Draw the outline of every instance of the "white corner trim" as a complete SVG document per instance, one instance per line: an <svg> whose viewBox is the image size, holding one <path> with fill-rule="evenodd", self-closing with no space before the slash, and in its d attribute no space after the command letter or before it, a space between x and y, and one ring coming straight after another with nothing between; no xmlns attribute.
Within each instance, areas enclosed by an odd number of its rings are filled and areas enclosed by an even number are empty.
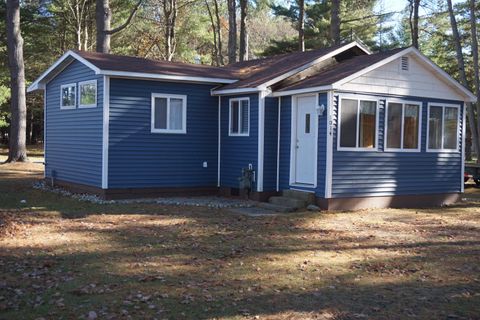
<svg viewBox="0 0 480 320"><path fill-rule="evenodd" d="M326 155L326 163L325 186L325 198L331 198L332 190L332 180L333 158L333 122L332 118L333 114L333 110L334 92L332 91L328 91L327 96L327 132Z"/></svg>
<svg viewBox="0 0 480 320"><path fill-rule="evenodd" d="M217 167L217 187L220 187L221 163L221 96L218 96L218 149L217 154L218 152Z"/></svg>
<svg viewBox="0 0 480 320"><path fill-rule="evenodd" d="M47 160L46 162L47 156L46 152L47 148L46 149L47 141L47 95L47 89L45 86L44 95L44 116L43 114L44 120L43 140L44 160L44 178L46 178Z"/></svg>
<svg viewBox="0 0 480 320"><path fill-rule="evenodd" d="M278 97L290 95L304 94L322 91L332 90L334 86L330 85L325 85L327 86L319 86L307 88L291 90L276 92L274 92L270 95L273 97Z"/></svg>
<svg viewBox="0 0 480 320"><path fill-rule="evenodd" d="M92 80L82 81L78 83L78 96L77 94L78 100L78 108L93 108L97 107L98 95L98 89L97 80L96 79ZM95 86L95 102L91 104L85 105L81 104L81 89L82 85L87 85L89 84L94 84Z"/></svg>
<svg viewBox="0 0 480 320"><path fill-rule="evenodd" d="M279 192L280 190L279 184L280 172L280 167L279 169L280 161L280 157L281 129L281 97L278 97L278 114L277 133L277 157L276 186L276 191Z"/></svg>
<svg viewBox="0 0 480 320"><path fill-rule="evenodd" d="M108 155L109 151L109 120L110 98L110 79L108 76L104 76L103 79L103 128L102 151L102 189L108 189L108 169L109 159Z"/></svg>
<svg viewBox="0 0 480 320"><path fill-rule="evenodd" d="M264 164L264 128L265 120L264 122L265 116L265 101L266 91L259 91L258 112L258 159L257 164L258 162L257 169L257 192L263 192Z"/></svg>
<svg viewBox="0 0 480 320"><path fill-rule="evenodd" d="M462 115L462 135L461 139L462 143L461 152L461 160L462 158L461 165L461 191L463 194L464 190L464 185L465 155L465 144L466 124L466 103L464 102L462 109L461 107Z"/></svg>
<svg viewBox="0 0 480 320"><path fill-rule="evenodd" d="M124 71L104 70L100 70L99 74L108 75L114 77L137 78L146 79L169 80L187 82L217 83L228 84L236 82L237 80L228 79L220 78L207 77L189 76L167 75L163 74L150 73L130 72Z"/></svg>

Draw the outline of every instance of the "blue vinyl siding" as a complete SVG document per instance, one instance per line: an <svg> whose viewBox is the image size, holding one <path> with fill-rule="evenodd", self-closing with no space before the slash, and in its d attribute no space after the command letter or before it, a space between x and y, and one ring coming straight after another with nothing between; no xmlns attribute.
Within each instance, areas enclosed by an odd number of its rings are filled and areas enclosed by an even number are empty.
<svg viewBox="0 0 480 320"><path fill-rule="evenodd" d="M263 191L276 191L277 169L277 155L278 133L278 98L266 97L265 100L265 120L264 143L264 182Z"/></svg>
<svg viewBox="0 0 480 320"><path fill-rule="evenodd" d="M332 182L332 198L348 197L378 196L448 193L461 192L461 167L462 163L461 152L442 152L438 153L426 152L427 118L427 102L451 103L463 105L463 103L456 101L448 101L405 96L405 100L422 102L421 152L384 152L385 97L380 97L379 125L379 150L370 152L337 151L337 126L338 96L335 96L334 121L334 127ZM461 150L462 139L460 135L459 150ZM463 122L460 120L460 131L462 128Z"/></svg>
<svg viewBox="0 0 480 320"><path fill-rule="evenodd" d="M290 186L289 180L290 178L290 151L292 128L291 129L292 113L292 96L281 97L281 107L280 142L280 189L283 190L292 188L297 189L301 189L310 191L314 191L317 197L325 197L325 191L326 158L327 144L326 140L327 134L327 111L325 111L323 115L318 116L318 142L317 165L317 184L316 188L311 188L295 186ZM328 109L327 102L327 93L318 93L318 105L324 104Z"/></svg>
<svg viewBox="0 0 480 320"><path fill-rule="evenodd" d="M220 185L225 187L238 188L239 184L238 178L241 176L242 168L248 168L248 164L252 164L254 170L257 172L258 154L258 94L249 94L251 95L225 96L221 96L221 164ZM249 136L229 136L229 103L230 99L248 97L250 101L250 125Z"/></svg>
<svg viewBox="0 0 480 320"><path fill-rule="evenodd" d="M102 145L103 123L103 77L95 75L93 71L78 61L74 61L46 85L46 143L45 147L46 177L51 177L54 170L57 179L70 182L98 187L101 187L102 177ZM89 80L97 79L97 108L78 108L78 82ZM77 101L75 109L60 109L60 85L77 83Z"/></svg>
<svg viewBox="0 0 480 320"><path fill-rule="evenodd" d="M213 85L120 79L111 78L110 83L110 113L109 136L109 188L185 187L213 187L217 186L218 106L218 98L209 95ZM151 93L187 95L187 134L151 133ZM202 167L206 160L207 168Z"/></svg>

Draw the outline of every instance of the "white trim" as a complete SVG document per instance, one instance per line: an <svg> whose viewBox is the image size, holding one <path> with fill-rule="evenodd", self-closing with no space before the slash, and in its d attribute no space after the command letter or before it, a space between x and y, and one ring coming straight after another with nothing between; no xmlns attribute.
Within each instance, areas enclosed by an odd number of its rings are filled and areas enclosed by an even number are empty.
<svg viewBox="0 0 480 320"><path fill-rule="evenodd" d="M337 151L375 152L379 152L379 147L378 143L379 139L379 122L380 100L378 97L366 95L344 94L339 94L338 101L337 124ZM358 132L359 128L360 105L360 101L370 101L376 103L376 115L375 138L375 148L358 147L359 143L359 136ZM341 115L342 99L355 100L357 101L357 131L355 132L356 142L356 147L340 147L341 131Z"/></svg>
<svg viewBox="0 0 480 320"><path fill-rule="evenodd" d="M327 128L326 159L326 163L325 186L325 198L331 198L332 184L332 179L333 157L333 124L332 115L333 117L334 91L328 91L327 96Z"/></svg>
<svg viewBox="0 0 480 320"><path fill-rule="evenodd" d="M305 97L315 97L315 106L318 105L318 94L303 94L292 96L292 101L291 105L292 111L291 117L292 121L291 126L291 133L290 156L290 169L289 186L298 186L308 188L316 188L318 181L318 141L319 133L318 135L319 127L319 116L316 112L311 116L314 120L315 137L314 160L314 180L313 184L308 184L298 183L295 178L296 178L296 150L297 118L298 102L298 98Z"/></svg>
<svg viewBox="0 0 480 320"><path fill-rule="evenodd" d="M279 187L280 167L279 169L280 161L280 157L281 129L281 97L278 97L278 114L277 133L277 157L276 186L276 191L278 192L280 191Z"/></svg>
<svg viewBox="0 0 480 320"><path fill-rule="evenodd" d="M103 79L103 125L102 148L102 189L108 189L108 172L109 156L108 158L109 150L109 118L110 96L110 79L108 76L104 76Z"/></svg>
<svg viewBox="0 0 480 320"><path fill-rule="evenodd" d="M45 89L45 85L41 83L46 77L64 61L68 58L71 57L77 60L85 65L96 73L97 75L101 70L74 52L70 50L65 53L52 65L44 72L27 88L27 92L31 92L40 89Z"/></svg>
<svg viewBox="0 0 480 320"><path fill-rule="evenodd" d="M323 91L332 90L334 86L330 85L326 85L324 86L319 86L307 88L291 90L276 92L274 92L270 95L273 97L277 97L291 95L304 94L311 93L319 91Z"/></svg>
<svg viewBox="0 0 480 320"><path fill-rule="evenodd" d="M459 148L460 130L460 117L461 105L459 104L437 103L435 102L429 102L427 106L427 120L426 143L426 152L439 153L456 153L460 152ZM442 121L441 132L442 136L441 144L442 148L436 149L429 148L429 132L430 108L431 106L438 107L442 107ZM444 135L445 113L445 107L453 108L457 108L457 126L456 147L453 149L444 149Z"/></svg>
<svg viewBox="0 0 480 320"><path fill-rule="evenodd" d="M157 93L151 93L151 133L176 134L186 134L187 132L186 124L187 124L187 95L180 95ZM182 129L169 129L170 124L169 122L170 104L170 99L182 99L182 110L183 108L182 117ZM161 129L155 128L155 98L165 98L167 101L167 110L166 121L167 129Z"/></svg>
<svg viewBox="0 0 480 320"><path fill-rule="evenodd" d="M131 72L124 71L104 70L100 70L98 74L108 75L114 77L138 78L149 79L170 80L186 82L216 83L229 84L238 81L238 79L233 79L216 78L206 77L188 76L184 76L170 75L149 73ZM208 72L206 69L205 71L206 75Z"/></svg>
<svg viewBox="0 0 480 320"><path fill-rule="evenodd" d="M218 99L218 147L217 172L217 187L220 187L221 164L221 96L219 96Z"/></svg>
<svg viewBox="0 0 480 320"><path fill-rule="evenodd" d="M82 81L78 83L78 108L93 108L97 107L98 93L98 89L97 80L88 80L86 81ZM95 102L87 105L81 104L81 86L85 85L89 85L87 84L94 84L95 86Z"/></svg>
<svg viewBox="0 0 480 320"><path fill-rule="evenodd" d="M47 140L46 142L47 132L47 89L45 86L44 95L44 115L43 136L44 136L43 140L44 148L43 146L44 152L44 178L46 178L46 171L47 167L46 156L46 148Z"/></svg>
<svg viewBox="0 0 480 320"><path fill-rule="evenodd" d="M466 109L465 104L464 102L462 109L461 107L462 115L462 142L461 155L462 159L461 174L461 191L463 194L464 190L464 184L465 156L465 143L466 123Z"/></svg>
<svg viewBox="0 0 480 320"><path fill-rule="evenodd" d="M248 97L241 97L239 98L233 98L229 99L229 110L228 115L229 119L228 134L229 136L238 137L248 137L250 132L250 98ZM232 130L232 103L234 102L238 102L239 111L238 120L238 128L239 132L237 133L233 133ZM245 133L240 133L242 125L243 116L241 105L241 101L246 101L248 102L248 106L247 112L248 110L247 121L247 132Z"/></svg>
<svg viewBox="0 0 480 320"><path fill-rule="evenodd" d="M446 72L436 65L414 47L409 47L372 65L357 72L332 84L335 89L340 89L340 86L371 71L380 67L403 56L407 54L412 54L419 58L422 62L426 64L432 69L436 72L447 82L456 88L467 98L466 101L473 102L477 100L476 96L450 76Z"/></svg>
<svg viewBox="0 0 480 320"><path fill-rule="evenodd" d="M371 52L361 44L356 41L353 41L349 43L344 45L339 48L321 56L314 60L299 67L282 74L266 82L261 84L256 87L250 88L227 89L225 90L213 90L211 93L215 95L220 94L235 94L256 91L262 91L266 89L272 85L281 81L291 76L307 69L319 63L356 46L367 54L371 54ZM298 92L286 92L278 93L278 96L283 95L288 95L304 93L314 91L331 89L330 86L325 86L321 89L315 88L315 90L306 91Z"/></svg>
<svg viewBox="0 0 480 320"><path fill-rule="evenodd" d="M421 152L421 147L422 125L422 118L423 106L422 102L416 101L410 101L399 99L389 98L385 100L384 129L384 152ZM404 148L404 124L405 116L404 118L405 106L406 104L411 105L415 105L419 107L419 116L418 120L419 128L418 126L417 149L410 149ZM388 107L389 103L396 103L402 106L401 124L400 141L400 148L390 148L387 146L388 138Z"/></svg>
<svg viewBox="0 0 480 320"><path fill-rule="evenodd" d="M258 144L257 177L257 192L263 192L264 164L264 135L265 113L265 97L268 93L265 91L259 91L258 112Z"/></svg>
<svg viewBox="0 0 480 320"><path fill-rule="evenodd" d="M257 88L241 88L237 89L231 89L219 90L211 89L211 95L215 96L216 95L223 95L236 94L240 94L255 93L261 91L261 89Z"/></svg>
<svg viewBox="0 0 480 320"><path fill-rule="evenodd" d="M76 83L69 83L60 86L60 109L63 110L76 109L77 103L77 87ZM75 89L75 95L74 102L73 106L64 106L63 103L63 88L74 87ZM46 91L46 88L45 89Z"/></svg>

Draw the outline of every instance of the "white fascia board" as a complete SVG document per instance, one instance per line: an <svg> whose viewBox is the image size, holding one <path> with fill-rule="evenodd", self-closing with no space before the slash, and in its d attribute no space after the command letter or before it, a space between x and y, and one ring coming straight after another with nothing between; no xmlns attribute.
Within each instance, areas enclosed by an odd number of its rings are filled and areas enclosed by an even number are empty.
<svg viewBox="0 0 480 320"><path fill-rule="evenodd" d="M301 94L314 92L331 90L333 89L332 85L329 85L325 86L320 86L307 88L301 89L291 90L276 92L272 92L271 95L273 97L279 97L284 96Z"/></svg>
<svg viewBox="0 0 480 320"><path fill-rule="evenodd" d="M212 89L211 94L211 95L215 96L220 95L232 95L237 94L256 93L263 90L262 89L256 88L237 88L239 89L234 89L216 90Z"/></svg>
<svg viewBox="0 0 480 320"><path fill-rule="evenodd" d="M346 83L380 67L401 57L407 54L413 54L420 59L420 61L429 67L448 83L459 90L468 102L476 102L477 99L476 96L450 76L446 72L436 65L414 47L409 47L368 67L361 70L332 84L334 89L341 89L341 86Z"/></svg>
<svg viewBox="0 0 480 320"><path fill-rule="evenodd" d="M68 58L71 57L77 60L91 69L97 74L101 71L91 63L74 52L70 50L64 54L52 65L44 72L27 88L27 92L31 92L37 90L46 88L42 82L46 77L62 63Z"/></svg>
<svg viewBox="0 0 480 320"><path fill-rule="evenodd" d="M138 78L146 79L165 80L169 80L187 82L217 83L221 83L228 84L238 81L237 80L218 78L203 77L183 76L169 75L146 73L130 72L122 71L104 70L100 70L99 74L107 75L113 77Z"/></svg>

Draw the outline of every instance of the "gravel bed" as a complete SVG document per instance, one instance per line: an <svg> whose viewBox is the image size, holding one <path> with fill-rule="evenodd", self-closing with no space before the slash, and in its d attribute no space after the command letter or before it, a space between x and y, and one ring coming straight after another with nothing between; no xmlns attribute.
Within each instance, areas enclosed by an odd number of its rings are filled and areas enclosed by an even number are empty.
<svg viewBox="0 0 480 320"><path fill-rule="evenodd" d="M118 204L141 203L154 203L162 205L185 206L190 206L216 208L246 208L255 206L257 202L249 200L233 199L214 196L184 197L166 197L137 199L113 200L105 200L93 194L77 193L73 193L63 188L56 186L51 186L44 181L38 181L33 184L33 188L58 194L72 198L81 201L89 202L97 204Z"/></svg>

